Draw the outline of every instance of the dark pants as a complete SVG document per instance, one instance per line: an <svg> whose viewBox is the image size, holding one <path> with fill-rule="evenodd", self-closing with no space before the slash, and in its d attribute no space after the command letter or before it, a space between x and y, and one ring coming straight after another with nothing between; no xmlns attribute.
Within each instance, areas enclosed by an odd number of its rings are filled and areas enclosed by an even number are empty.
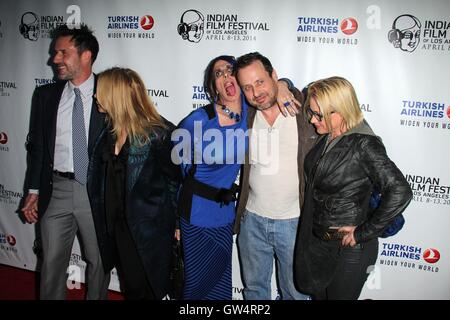
<svg viewBox="0 0 450 320"><path fill-rule="evenodd" d="M145 270L128 227L127 223L123 219L118 219L116 222L115 234L116 244L120 261L120 265L118 269L120 281L123 287L125 298L129 300L154 300L155 297L146 276Z"/></svg>
<svg viewBox="0 0 450 320"><path fill-rule="evenodd" d="M378 253L378 240L377 238L364 243L358 244L354 247L342 247L339 241L321 241L323 246L337 255L338 259L335 274L329 286L323 291L313 297L318 300L356 300L358 299L368 275L368 267L374 265L377 259Z"/></svg>

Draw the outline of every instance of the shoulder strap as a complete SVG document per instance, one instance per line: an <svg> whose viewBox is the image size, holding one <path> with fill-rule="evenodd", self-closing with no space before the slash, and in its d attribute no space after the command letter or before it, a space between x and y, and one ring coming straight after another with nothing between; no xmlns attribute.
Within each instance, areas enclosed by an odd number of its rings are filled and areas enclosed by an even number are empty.
<svg viewBox="0 0 450 320"><path fill-rule="evenodd" d="M214 104L209 104L202 107L207 114L209 120L210 120L216 117L215 111L214 108ZM188 172L188 176L192 178L194 177L196 170L196 164L193 162Z"/></svg>
<svg viewBox="0 0 450 320"><path fill-rule="evenodd" d="M203 107L208 116L209 121L210 120L216 117L215 111L214 108L214 104L209 104Z"/></svg>
<svg viewBox="0 0 450 320"><path fill-rule="evenodd" d="M209 104L202 107L202 108L206 113L208 117L209 121L210 120L216 117L215 111L214 108L214 104ZM187 173L186 179L190 178L194 178L194 177L196 170L196 165L193 160L192 163ZM176 127L178 128L180 124Z"/></svg>
<svg viewBox="0 0 450 320"><path fill-rule="evenodd" d="M193 160L193 162L191 166L188 171L186 178L186 179L189 178L194 178L196 171L196 164Z"/></svg>

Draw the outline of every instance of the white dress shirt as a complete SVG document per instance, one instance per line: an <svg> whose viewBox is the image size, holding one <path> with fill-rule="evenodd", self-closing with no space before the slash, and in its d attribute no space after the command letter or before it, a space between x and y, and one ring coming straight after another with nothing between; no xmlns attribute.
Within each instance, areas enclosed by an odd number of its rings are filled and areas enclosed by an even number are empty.
<svg viewBox="0 0 450 320"><path fill-rule="evenodd" d="M68 80L63 90L57 113L56 133L54 157L54 170L62 172L74 172L72 138L72 115L75 98L74 90L75 86ZM84 118L86 134L86 140L88 144L89 133L90 117L92 108L95 79L93 74L91 73L90 77L83 83L79 87L83 104ZM38 194L38 190L30 188L29 193Z"/></svg>
<svg viewBox="0 0 450 320"><path fill-rule="evenodd" d="M56 129L56 134L54 160L54 170L65 172L74 172L73 159L72 134L72 115L75 98L74 88L76 88L69 80L66 84L62 94L58 109ZM86 133L86 140L88 143L90 117L91 113L93 99L92 97L94 89L94 76L92 73L91 76L82 84L79 87L83 104L84 114L84 118Z"/></svg>

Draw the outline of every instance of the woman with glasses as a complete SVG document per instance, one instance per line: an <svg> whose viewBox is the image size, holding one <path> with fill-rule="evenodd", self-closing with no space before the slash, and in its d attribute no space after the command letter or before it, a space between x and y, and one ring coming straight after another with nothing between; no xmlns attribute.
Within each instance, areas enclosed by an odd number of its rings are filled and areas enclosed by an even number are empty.
<svg viewBox="0 0 450 320"><path fill-rule="evenodd" d="M247 104L234 75L235 57L223 55L210 60L204 74L204 89L211 103L194 111L182 120L172 139L176 144L175 149L179 150L183 179L182 186L179 193L179 205L181 236L184 254L185 272L185 282L183 299L207 300L232 299L232 265L233 225L235 217L235 204L238 188L234 183L236 179L248 147L247 124ZM285 81L279 81L280 92L278 98L284 110L288 105L287 101L297 102L292 96Z"/></svg>
<svg viewBox="0 0 450 320"><path fill-rule="evenodd" d="M106 272L110 272L116 266L118 270L121 286L126 299L138 300L147 299L161 299L169 293L169 275L171 268L171 247L175 230L176 210L176 194L178 189L179 169L171 160L171 132L175 126L159 115L147 93L147 88L137 73L129 69L115 67L102 72L98 75L97 92L95 98L100 112L106 113L107 125L95 143L88 171L88 191L103 264Z"/></svg>
<svg viewBox="0 0 450 320"><path fill-rule="evenodd" d="M388 157L381 139L375 135L363 117L353 86L345 79L337 76L313 82L308 89L306 111L317 132L321 137L305 158L305 174L307 178L304 207L301 217L297 239L295 263L297 285L300 290L311 294L315 299L358 299L369 272L368 267L375 264L378 252L378 238L394 218L404 210L412 198L412 191L402 173ZM378 208L372 211L369 206L369 201L374 187L381 192L381 202Z"/></svg>

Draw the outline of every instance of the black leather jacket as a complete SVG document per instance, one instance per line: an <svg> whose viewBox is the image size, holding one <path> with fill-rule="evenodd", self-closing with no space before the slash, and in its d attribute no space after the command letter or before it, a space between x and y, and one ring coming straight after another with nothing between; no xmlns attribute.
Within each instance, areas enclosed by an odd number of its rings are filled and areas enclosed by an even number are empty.
<svg viewBox="0 0 450 320"><path fill-rule="evenodd" d="M322 228L346 226L357 226L353 235L357 243L364 242L381 235L382 231L387 227L392 219L403 211L412 198L412 191L402 173L388 157L380 138L374 135L366 121L331 142L327 149L325 146L327 138L323 137L305 158L305 170L308 184L314 183L313 188L313 199L308 199L304 201L313 201L314 210L313 219L314 228ZM380 206L374 211L369 210L369 200L374 184L381 191L382 199Z"/></svg>

